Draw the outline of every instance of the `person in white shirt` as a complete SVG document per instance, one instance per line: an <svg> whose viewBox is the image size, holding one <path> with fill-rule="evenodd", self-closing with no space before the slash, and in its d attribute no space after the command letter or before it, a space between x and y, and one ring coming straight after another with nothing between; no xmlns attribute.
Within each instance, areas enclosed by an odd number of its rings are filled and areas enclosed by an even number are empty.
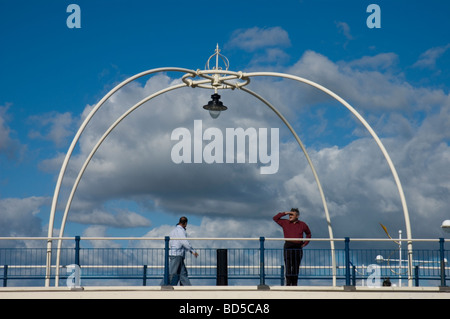
<svg viewBox="0 0 450 319"><path fill-rule="evenodd" d="M186 227L188 222L187 218L183 216L179 220L177 226L170 232L169 237L172 238L178 238L174 240L171 239L169 245L169 285L176 286L180 281L180 285L185 286L189 286L191 285L190 281L188 277L188 273L184 262L186 250L192 254L196 257L198 256L198 253L194 251L190 243L187 239L181 239L183 238L187 238Z"/></svg>

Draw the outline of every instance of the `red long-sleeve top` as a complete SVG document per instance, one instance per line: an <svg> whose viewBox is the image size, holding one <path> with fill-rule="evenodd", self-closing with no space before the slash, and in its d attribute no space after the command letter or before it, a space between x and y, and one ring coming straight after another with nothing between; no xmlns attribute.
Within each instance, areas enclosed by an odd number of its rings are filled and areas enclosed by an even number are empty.
<svg viewBox="0 0 450 319"><path fill-rule="evenodd" d="M311 238L311 232L307 224L299 220L292 222L286 219L281 218L286 215L282 211L273 217L273 220L283 228L284 238L304 238L304 234L306 234L306 238ZM310 243L308 240L303 243L303 247ZM302 243L301 241L290 241L297 243Z"/></svg>

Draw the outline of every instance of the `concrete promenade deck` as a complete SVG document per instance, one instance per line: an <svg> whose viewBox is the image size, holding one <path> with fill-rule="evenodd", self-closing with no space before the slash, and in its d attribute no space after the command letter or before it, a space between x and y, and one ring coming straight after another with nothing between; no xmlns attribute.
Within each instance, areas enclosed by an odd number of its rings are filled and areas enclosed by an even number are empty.
<svg viewBox="0 0 450 319"><path fill-rule="evenodd" d="M268 289L260 289L256 286L205 286L175 287L163 288L159 286L137 287L110 286L106 287L88 287L79 288L57 287L8 287L0 288L0 299L187 299L251 299L255 300L264 299L379 299L450 299L450 289L437 287L380 287L376 288L362 287L345 287L301 286L295 287L275 286L265 287Z"/></svg>

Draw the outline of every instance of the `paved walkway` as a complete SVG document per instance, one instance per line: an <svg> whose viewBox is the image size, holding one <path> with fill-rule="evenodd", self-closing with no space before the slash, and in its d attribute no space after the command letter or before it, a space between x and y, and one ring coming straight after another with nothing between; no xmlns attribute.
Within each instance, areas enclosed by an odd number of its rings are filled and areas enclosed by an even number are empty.
<svg viewBox="0 0 450 319"><path fill-rule="evenodd" d="M262 299L380 299L450 299L450 287L443 288L435 287L401 287L381 287L377 288L359 287L318 287L300 286L296 287L274 286L269 287L245 286L221 286L161 287L157 286L143 287L133 287L112 286L108 287L85 287L72 289L65 287L8 287L0 288L0 299L187 299L251 299L255 300Z"/></svg>

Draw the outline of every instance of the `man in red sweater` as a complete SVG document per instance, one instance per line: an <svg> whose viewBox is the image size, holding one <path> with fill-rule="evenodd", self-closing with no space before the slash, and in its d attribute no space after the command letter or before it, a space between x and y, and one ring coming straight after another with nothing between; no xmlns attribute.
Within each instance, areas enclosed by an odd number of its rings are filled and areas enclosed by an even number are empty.
<svg viewBox="0 0 450 319"><path fill-rule="evenodd" d="M303 253L302 248L309 244L309 241L290 240L286 240L284 247L284 255L286 279L286 286L297 286L299 269ZM299 220L299 210L296 208L292 208L290 212L281 212L274 216L273 220L283 228L284 238L304 238L303 234L306 234L306 238L311 238L311 232L307 224ZM283 219L281 218L289 214L289 219Z"/></svg>

